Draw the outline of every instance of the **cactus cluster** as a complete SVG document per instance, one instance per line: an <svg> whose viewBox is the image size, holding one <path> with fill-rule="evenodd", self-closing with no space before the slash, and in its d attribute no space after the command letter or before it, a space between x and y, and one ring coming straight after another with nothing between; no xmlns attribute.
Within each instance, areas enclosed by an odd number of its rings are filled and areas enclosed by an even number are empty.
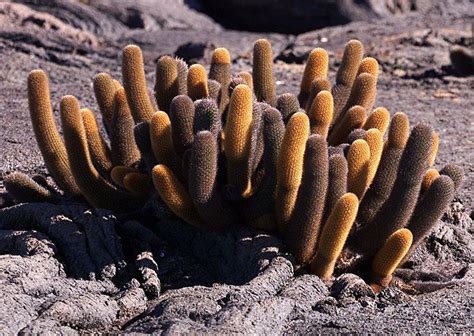
<svg viewBox="0 0 474 336"><path fill-rule="evenodd" d="M37 141L50 175L62 192L42 179L14 173L5 178L6 189L17 202L47 201L56 202L63 198L84 199L93 206L120 211L131 211L143 205L153 188L173 213L191 225L203 230L222 230L235 225L247 225L279 235L295 258L297 264L307 266L311 272L323 278L331 278L341 254L357 254L354 263L375 287L388 285L395 269L422 240L441 216L461 184L462 172L457 165L449 165L438 171L433 167L438 147L439 137L428 125L418 124L410 131L408 116L400 112L390 117L389 110L375 105L378 64L374 58L364 56L364 47L357 39L347 42L334 85L328 79L329 56L324 49L316 48L309 54L298 95L286 93L277 96L273 70L272 48L269 41L262 39L254 43L252 73L232 74L230 53L223 47L213 52L209 74L199 63L189 67L181 60L165 55L157 61L154 94L149 94L145 77L143 59L139 46L129 45L123 49L123 84L103 72L94 77L94 91L109 141L100 132L93 111L82 107L74 96L64 96L60 105L64 141L60 136L53 118L46 74L40 70L31 71L28 80L28 93L31 118Z"/></svg>

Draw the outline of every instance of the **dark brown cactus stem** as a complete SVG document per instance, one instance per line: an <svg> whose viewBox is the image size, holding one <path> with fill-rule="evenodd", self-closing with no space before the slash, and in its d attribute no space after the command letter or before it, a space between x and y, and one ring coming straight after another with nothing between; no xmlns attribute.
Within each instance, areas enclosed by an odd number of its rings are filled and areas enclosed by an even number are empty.
<svg viewBox="0 0 474 336"><path fill-rule="evenodd" d="M210 131L213 136L217 139L222 127L221 125L221 121L218 107L216 103L213 99L204 98L194 102L195 106L195 111L193 127L193 133L196 134L202 131Z"/></svg>
<svg viewBox="0 0 474 336"><path fill-rule="evenodd" d="M176 152L179 156L183 156L186 150L190 148L193 142L193 131L195 108L192 99L185 95L179 95L172 100L170 107L170 118L172 134L173 144Z"/></svg>
<svg viewBox="0 0 474 336"><path fill-rule="evenodd" d="M432 130L430 126L423 124L418 124L412 131L409 138L401 158L395 182L389 197L375 216L372 222L368 223L355 233L350 241L350 248L357 252L369 257L373 256L382 246L387 238L394 232L407 224L414 211L417 201L425 171L428 167L428 161L431 153L432 141Z"/></svg>
<svg viewBox="0 0 474 336"><path fill-rule="evenodd" d="M336 79L336 85L332 88L332 92L334 99L335 106L334 107L334 115L333 122L337 120L339 115L346 104L350 94L352 86L357 75L360 63L363 57L364 48L361 42L356 40L351 40L346 44L341 64L337 72Z"/></svg>
<svg viewBox="0 0 474 336"><path fill-rule="evenodd" d="M464 173L463 174L463 170L460 166L453 164L449 164L440 170L440 175L444 175L448 176L452 179L454 183L454 187L455 191L459 190L460 186L462 185Z"/></svg>
<svg viewBox="0 0 474 336"><path fill-rule="evenodd" d="M263 128L263 111L266 109L271 108L271 106L265 103L259 103L257 102L253 104L252 111L252 126L250 142L250 152L248 165L249 175L251 179L260 163L263 156L264 149Z"/></svg>
<svg viewBox="0 0 474 336"><path fill-rule="evenodd" d="M289 119L292 115L300 110L300 105L297 97L294 95L290 93L285 93L281 95L280 95L277 100L276 107L280 112L285 123L287 123Z"/></svg>
<svg viewBox="0 0 474 336"><path fill-rule="evenodd" d="M274 230L276 226L275 218L273 214L275 205L276 175L276 170L278 159L278 155L284 135L285 127L280 112L274 108L269 107L264 109L262 117L263 127L264 151L263 157L265 172L265 176L259 189L245 204L246 208L245 213L249 215L247 219L251 225L259 229L270 231Z"/></svg>
<svg viewBox="0 0 474 336"><path fill-rule="evenodd" d="M253 79L255 95L258 101L265 102L274 107L276 104L276 95L275 82L273 74L273 64L272 47L269 41L264 39L260 39L255 42L253 52Z"/></svg>
<svg viewBox="0 0 474 336"><path fill-rule="evenodd" d="M130 110L127 101L124 89L122 87L116 91L113 108L113 116L111 132L111 155L113 166L125 166L130 167L136 165L140 160L140 152L136 144L134 136L134 121Z"/></svg>
<svg viewBox="0 0 474 336"><path fill-rule="evenodd" d="M20 172L15 172L5 176L4 183L6 189L10 197L17 203L44 202L52 203L56 203L59 199L58 195L54 193L50 190L44 187L25 174Z"/></svg>
<svg viewBox="0 0 474 336"><path fill-rule="evenodd" d="M305 264L311 260L315 253L321 225L328 185L328 161L327 144L324 137L320 135L311 135L306 144L302 181L299 189L296 203L290 223L287 229L286 244L295 257L298 263Z"/></svg>
<svg viewBox="0 0 474 336"><path fill-rule="evenodd" d="M187 85L188 67L187 63L182 59L180 58L176 58L178 73L177 79L178 83L178 95L187 95Z"/></svg>
<svg viewBox="0 0 474 336"><path fill-rule="evenodd" d="M376 85L377 81L376 77L370 74L366 73L361 73L356 79L352 87L351 92L344 108L335 116L334 122L336 125L339 121L343 120L345 115L350 108L357 105L363 107L366 111L370 111L375 103L376 93Z"/></svg>
<svg viewBox="0 0 474 336"><path fill-rule="evenodd" d="M82 193L88 202L93 206L99 208L104 208L119 212L124 212L133 210L139 207L143 202L135 199L129 194L119 190L102 178L93 165L87 145L86 136L79 107L79 103L75 97L71 96L65 96L61 101L61 117L64 133L65 143L71 165L72 173Z"/></svg>
<svg viewBox="0 0 474 336"><path fill-rule="evenodd" d="M450 177L442 175L435 180L424 194L422 198L417 204L407 227L413 234L413 242L409 254L414 251L419 244L423 239L432 229L436 225L450 203L454 195L455 189L453 180Z"/></svg>
<svg viewBox="0 0 474 336"><path fill-rule="evenodd" d="M303 108L307 111L309 110L312 103L317 94L322 91L331 91L331 85L330 81L326 78L317 78L311 83L311 87L310 92L306 101L306 103Z"/></svg>
<svg viewBox="0 0 474 336"><path fill-rule="evenodd" d="M221 196L217 188L216 178L217 174L218 147L215 135L208 131L201 131L196 134L192 147L192 153L190 157L188 176L189 193L197 211L203 220L206 222L210 229L216 230L223 229L238 222L238 218L235 212L230 206Z"/></svg>
<svg viewBox="0 0 474 336"><path fill-rule="evenodd" d="M367 131L361 128L359 128L351 131L351 132L348 136L346 141L347 141L348 144L352 144L355 140L360 139L364 139L364 136L366 132Z"/></svg>
<svg viewBox="0 0 474 336"><path fill-rule="evenodd" d="M335 206L337 202L347 191L347 182L348 166L347 161L343 153L329 156L328 169L328 182L329 180L325 203L325 207L323 217L321 221L323 223L325 223L330 214L332 210Z"/></svg>
<svg viewBox="0 0 474 336"><path fill-rule="evenodd" d="M140 168L147 172L151 172L156 163L152 150L150 134L150 121L145 121L138 124L134 126L134 135L135 141L139 150L141 154L141 158L142 160Z"/></svg>
<svg viewBox="0 0 474 336"><path fill-rule="evenodd" d="M229 97L227 94L228 90L228 86L232 78L231 69L231 58L229 53L227 49L223 48L216 48L213 53L209 74L209 87L210 95L212 98L211 80L213 80L220 84L219 89L219 108L221 112L225 110L229 101Z"/></svg>
<svg viewBox="0 0 474 336"><path fill-rule="evenodd" d="M80 191L71 172L71 168L65 146L57 129L53 114L50 98L48 79L46 74L41 70L33 70L28 77L28 103L30 112L30 116L36 140L49 173L55 182L65 193L74 197L80 195Z"/></svg>
<svg viewBox="0 0 474 336"><path fill-rule="evenodd" d="M221 84L215 80L209 79L208 82L209 97L216 101L219 105L220 104L221 98Z"/></svg>
<svg viewBox="0 0 474 336"><path fill-rule="evenodd" d="M401 157L409 135L409 122L407 116L403 113L396 113L393 117L390 126L388 139L384 148L378 169L370 187L364 196L359 208L358 217L358 222L362 225L372 222L375 216L388 198L395 182Z"/></svg>

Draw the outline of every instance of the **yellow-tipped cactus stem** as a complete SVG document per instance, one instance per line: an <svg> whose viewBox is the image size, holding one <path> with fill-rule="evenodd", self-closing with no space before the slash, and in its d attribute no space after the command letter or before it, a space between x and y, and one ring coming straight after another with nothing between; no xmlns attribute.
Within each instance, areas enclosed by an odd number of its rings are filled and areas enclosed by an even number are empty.
<svg viewBox="0 0 474 336"><path fill-rule="evenodd" d="M372 281L377 285L384 287L388 286L392 278L393 273L405 256L412 244L413 238L411 231L405 228L403 228L394 232L386 241L382 248L377 252L372 261L371 274Z"/></svg>
<svg viewBox="0 0 474 336"><path fill-rule="evenodd" d="M434 132L432 138L433 143L432 144L431 154L429 160L429 166L431 166L434 164L439 147L439 137L438 133Z"/></svg>
<svg viewBox="0 0 474 336"><path fill-rule="evenodd" d="M407 142L409 135L410 131L409 124L409 120L405 113L401 112L397 112L393 117L391 121L390 126L387 143L388 148L389 147L403 149Z"/></svg>
<svg viewBox="0 0 474 336"><path fill-rule="evenodd" d="M327 279L331 277L334 271L335 264L344 246L349 233L357 215L359 201L356 195L352 193L346 193L339 199L328 218L324 226L320 235L317 252L310 266L311 272L323 279Z"/></svg>
<svg viewBox="0 0 474 336"><path fill-rule="evenodd" d="M76 98L72 96L65 96L61 101L60 109L66 147L71 166L71 170L76 182L80 189L82 194L91 205L98 208L104 208L113 210L119 212L130 211L135 209L142 204L130 195L130 194L120 191L103 179L93 165L88 148L85 130L83 124L79 104Z"/></svg>
<svg viewBox="0 0 474 336"><path fill-rule="evenodd" d="M140 161L141 155L135 141L134 132L134 122L127 100L125 90L120 87L115 94L113 108L113 117L110 135L111 145L111 157L113 165L133 166Z"/></svg>
<svg viewBox="0 0 474 336"><path fill-rule="evenodd" d="M204 98L209 96L209 93L207 81L207 76L205 68L199 64L193 64L189 69L188 73L187 82L187 87L188 95L193 101Z"/></svg>
<svg viewBox="0 0 474 336"><path fill-rule="evenodd" d="M362 73L368 73L372 75L376 78L377 80L379 71L379 67L378 63L376 59L371 57L365 57L361 62L359 66L358 73L358 75Z"/></svg>
<svg viewBox="0 0 474 336"><path fill-rule="evenodd" d="M363 129L368 130L372 128L375 128L379 130L382 134L382 135L385 134L390 122L390 114L388 110L386 108L382 107L378 107L370 114L365 123L363 127Z"/></svg>
<svg viewBox="0 0 474 336"><path fill-rule="evenodd" d="M110 150L107 144L100 133L94 113L90 109L84 108L81 110L83 122L86 133L87 140L91 157L95 167L100 172L103 177L108 177L110 171L112 167L111 155Z"/></svg>
<svg viewBox="0 0 474 336"><path fill-rule="evenodd" d="M148 175L146 174L135 172L127 173L123 179L123 184L124 188L128 190L131 194L138 198L144 198L148 194L149 188L149 184L150 180Z"/></svg>
<svg viewBox="0 0 474 336"><path fill-rule="evenodd" d="M49 173L60 188L68 194L73 195L79 195L80 191L71 172L70 164L66 150L56 126L51 105L48 80L47 75L40 69L31 71L28 77L28 101L31 119L36 140Z"/></svg>
<svg viewBox="0 0 474 336"><path fill-rule="evenodd" d="M426 172L422 182L421 191L422 193L429 189L429 188L435 179L439 177L440 175L437 169L433 168L429 168Z"/></svg>
<svg viewBox="0 0 474 336"><path fill-rule="evenodd" d="M171 123L168 114L162 111L157 111L152 117L150 125L150 137L152 149L154 155L157 163L164 164L173 169L175 172L179 174L180 160L177 155L174 148L172 136Z"/></svg>
<svg viewBox="0 0 474 336"><path fill-rule="evenodd" d="M148 90L145 75L143 58L141 49L135 45L128 45L123 49L122 68L123 84L131 111L135 122L147 121L150 120L155 110L148 93Z"/></svg>
<svg viewBox="0 0 474 336"><path fill-rule="evenodd" d="M116 90L119 89L123 87L122 85L118 80L114 79L113 80L113 84Z"/></svg>
<svg viewBox="0 0 474 336"><path fill-rule="evenodd" d="M46 202L55 203L58 199L58 194L54 193L50 190L25 174L18 172L13 172L12 174L6 175L3 182L6 189L8 193L13 199L16 203L39 202Z"/></svg>
<svg viewBox="0 0 474 336"><path fill-rule="evenodd" d="M117 185L121 187L124 187L123 180L127 174L132 173L136 173L140 172L136 169L131 167L121 166L117 166L113 167L110 173L111 178L113 182Z"/></svg>
<svg viewBox="0 0 474 336"><path fill-rule="evenodd" d="M345 114L342 120L334 126L330 133L328 137L328 143L333 146L335 146L345 142L348 136L352 130L357 129L362 127L365 122L366 118L366 110L361 106L352 106Z"/></svg>
<svg viewBox="0 0 474 336"><path fill-rule="evenodd" d="M360 63L362 59L364 51L364 48L361 42L357 40L350 40L345 47L341 64L337 72L336 79L336 84L332 89L332 93L334 97L335 105L335 112L334 119L338 118L339 114L346 104L347 100L349 97L353 83L357 75Z"/></svg>
<svg viewBox="0 0 474 336"><path fill-rule="evenodd" d="M238 76L243 79L253 92L253 80L252 76L249 72L243 71L239 73Z"/></svg>
<svg viewBox="0 0 474 336"><path fill-rule="evenodd" d="M349 97L345 106L341 112L340 118L343 118L347 110L353 106L358 105L364 107L367 111L371 110L375 102L376 94L376 87L377 81L376 77L371 74L367 73L363 73L358 75L354 83Z"/></svg>
<svg viewBox="0 0 474 336"><path fill-rule="evenodd" d="M326 78L327 76L329 62L328 57L327 51L321 48L315 48L310 53L305 67L300 89L300 92L298 97L300 102L301 106L305 106L307 100L311 90L311 85L315 78Z"/></svg>
<svg viewBox="0 0 474 336"><path fill-rule="evenodd" d="M277 172L277 183L275 207L276 217L279 231L282 235L286 234L287 227L292 215L296 202L298 190L301 183L306 142L310 134L309 120L306 114L302 112L298 112L291 117L288 123L282 142L278 157Z"/></svg>
<svg viewBox="0 0 474 336"><path fill-rule="evenodd" d="M155 166L152 171L152 178L154 186L161 198L163 200L173 213L188 223L196 227L201 228L205 227L203 223L194 207L193 203L190 196L185 188L169 168L161 164Z"/></svg>
<svg viewBox="0 0 474 336"><path fill-rule="evenodd" d="M229 99L228 94L228 86L232 78L231 69L231 59L229 51L225 48L217 48L213 52L209 74L209 79L217 81L220 85L220 89L219 110L224 111L228 104Z"/></svg>
<svg viewBox="0 0 474 336"><path fill-rule="evenodd" d="M361 202L358 217L358 221L363 225L371 222L389 196L395 181L401 157L409 136L409 122L407 116L403 113L399 112L394 115L390 124L388 135L388 139L385 144L380 162L375 176L370 187Z"/></svg>
<svg viewBox="0 0 474 336"><path fill-rule="evenodd" d="M329 91L320 91L316 96L313 101L310 108L307 112L310 122L311 134L319 134L326 138L328 133L332 118L333 114L334 107L334 103L332 95Z"/></svg>
<svg viewBox="0 0 474 336"><path fill-rule="evenodd" d="M239 84L233 91L230 101L225 129L225 138L224 149L227 161L227 169L228 183L236 187L238 191L244 194L250 190L250 180L247 165L250 153L250 142L252 122L252 103L253 99L251 90L247 85Z"/></svg>
<svg viewBox="0 0 474 336"><path fill-rule="evenodd" d="M271 43L265 39L260 39L255 42L253 52L253 77L254 89L257 100L265 102L274 107L276 103L276 93L275 82L273 74L273 60Z"/></svg>
<svg viewBox="0 0 474 336"><path fill-rule="evenodd" d="M327 91L331 91L331 85L330 81L326 78L316 78L311 84L310 92L307 100L305 105L302 106L304 106L306 111L308 111L309 110L314 99L318 93L324 90Z"/></svg>
<svg viewBox="0 0 474 336"><path fill-rule="evenodd" d="M159 108L164 111L169 112L170 105L171 101L174 97L178 95L178 73L177 62L175 58L168 56L162 56L158 61L156 65L156 78L154 90L155 90L155 98Z"/></svg>
<svg viewBox="0 0 474 336"><path fill-rule="evenodd" d="M383 150L383 135L378 129L374 128L368 130L364 135L364 139L369 146L370 152L370 158L368 168L367 186L370 186L374 178L378 168L382 154Z"/></svg>
<svg viewBox="0 0 474 336"><path fill-rule="evenodd" d="M113 103L115 92L118 88L116 82L117 82L120 87L122 85L113 79L109 74L105 73L99 73L94 77L93 82L93 86L96 99L100 111L102 115L103 121L107 131L110 131L111 126L112 122L113 110Z"/></svg>
<svg viewBox="0 0 474 336"><path fill-rule="evenodd" d="M361 200L367 188L368 183L368 179L370 159L370 148L367 142L363 139L359 139L354 141L350 147L347 155L348 167L348 176L347 180L348 186L348 192L352 192Z"/></svg>

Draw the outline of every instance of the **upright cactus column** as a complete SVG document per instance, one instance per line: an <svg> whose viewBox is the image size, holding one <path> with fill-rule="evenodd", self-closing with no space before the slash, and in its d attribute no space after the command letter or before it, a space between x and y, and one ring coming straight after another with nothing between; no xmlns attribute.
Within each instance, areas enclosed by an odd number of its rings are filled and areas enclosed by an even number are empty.
<svg viewBox="0 0 474 336"><path fill-rule="evenodd" d="M68 194L75 196L80 195L80 190L74 179L65 147L60 136L55 123L50 99L48 79L45 73L41 70L33 70L28 77L28 102L30 111L30 115L36 140L44 160L49 173L60 188Z"/></svg>
<svg viewBox="0 0 474 336"><path fill-rule="evenodd" d="M251 189L251 182L248 173L248 167L247 163L250 155L250 141L252 121L252 93L247 85L240 84L234 90L231 97L225 130L225 138L224 149L227 160L227 175L229 184L237 188L238 192L245 196Z"/></svg>
<svg viewBox="0 0 474 336"><path fill-rule="evenodd" d="M149 121L155 111L155 107L153 105L149 96L145 75L143 56L140 48L135 45L128 45L123 50L122 67L123 85L125 90L128 103L135 122Z"/></svg>
<svg viewBox="0 0 474 336"><path fill-rule="evenodd" d="M276 104L276 95L275 82L273 74L273 64L272 47L269 41L265 39L260 39L255 42L253 52L253 76L254 90L258 101L263 101L274 107Z"/></svg>
<svg viewBox="0 0 474 336"><path fill-rule="evenodd" d="M162 56L158 61L156 67L156 79L154 88L156 101L160 109L166 112L170 112L170 104L173 98L178 95L179 90L178 73L178 67L176 59L172 57L168 56Z"/></svg>
<svg viewBox="0 0 474 336"><path fill-rule="evenodd" d="M292 216L302 178L304 157L306 142L309 135L309 120L306 114L302 112L298 112L291 117L285 132L278 158L277 173L277 184L275 210L278 225L278 229L281 235L286 236L287 228Z"/></svg>

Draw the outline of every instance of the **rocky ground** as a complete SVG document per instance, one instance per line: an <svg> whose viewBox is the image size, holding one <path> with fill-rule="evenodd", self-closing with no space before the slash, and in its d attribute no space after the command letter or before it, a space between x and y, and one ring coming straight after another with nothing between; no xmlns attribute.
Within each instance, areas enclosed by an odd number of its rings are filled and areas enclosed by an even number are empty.
<svg viewBox="0 0 474 336"><path fill-rule="evenodd" d="M463 166L466 176L464 185L443 220L398 275L397 285L377 295L357 276L345 273L328 285L301 270L294 270L289 256L276 238L241 228L223 235L196 233L165 212L160 220L138 214L150 230L148 242L142 242L135 234L146 228L110 213L93 211L73 205L13 209L9 213L13 220L0 221L0 334L38 334L47 330L53 333L72 334L83 331L157 333L171 332L180 333L189 332L265 334L323 332L418 332L422 333L467 332L472 331L473 273L472 211L474 184L474 150L472 114L474 77L461 77L450 67L449 50L454 45L472 46L472 4L468 1L445 2L409 13L312 31L295 36L275 33L252 33L227 30L208 17L175 0L146 1L31 1L0 2L0 122L2 126L0 172L3 176L11 171L46 172L31 129L26 98L26 76L30 70L40 67L49 74L55 111L63 94L78 96L82 105L96 108L91 86L92 75L105 70L120 79L120 48L129 43L137 43L144 51L150 88L154 80L154 61L163 54L175 54L191 62L197 61L209 64L210 53L217 46L228 47L234 59L233 70L250 70L252 43L259 37L269 38L273 42L278 92L297 92L305 57L317 45L330 51L331 76L337 68L345 41L358 37L365 45L367 54L377 58L382 68L378 86L377 104L387 107L392 113L404 110L414 122L427 121L440 133L440 147L436 167L453 162ZM20 215L32 220L16 220Z"/></svg>

